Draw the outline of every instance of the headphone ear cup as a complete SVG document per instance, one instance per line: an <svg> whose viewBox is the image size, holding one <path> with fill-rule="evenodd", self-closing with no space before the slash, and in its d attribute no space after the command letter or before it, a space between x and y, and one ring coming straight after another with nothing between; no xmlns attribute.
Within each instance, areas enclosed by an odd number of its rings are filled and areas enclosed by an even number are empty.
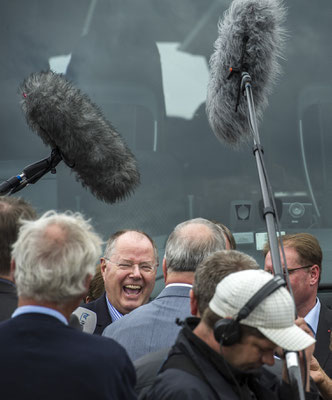
<svg viewBox="0 0 332 400"><path fill-rule="evenodd" d="M229 346L234 344L240 341L241 337L241 328L239 322L233 319L225 318L217 321L214 327L214 337L221 345L225 346Z"/></svg>

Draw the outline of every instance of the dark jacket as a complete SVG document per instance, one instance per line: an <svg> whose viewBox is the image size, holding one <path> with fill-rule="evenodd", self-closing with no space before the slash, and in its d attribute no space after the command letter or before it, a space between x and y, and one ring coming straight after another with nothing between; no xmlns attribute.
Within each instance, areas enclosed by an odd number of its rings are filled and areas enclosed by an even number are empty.
<svg viewBox="0 0 332 400"><path fill-rule="evenodd" d="M107 305L105 292L104 294L97 299L91 302L84 304L82 304L82 307L84 307L95 312L97 315L97 322L95 330L93 333L99 335L101 335L106 327L113 322L112 321Z"/></svg>
<svg viewBox="0 0 332 400"><path fill-rule="evenodd" d="M329 377L332 378L332 353L330 349L331 338L332 326L332 312L325 304L321 302L321 307L318 324L316 338L316 343L315 348L314 355L317 359L319 363Z"/></svg>
<svg viewBox="0 0 332 400"><path fill-rule="evenodd" d="M185 400L189 399L220 400L273 400L282 399L287 400L293 398L290 386L281 382L275 375L262 368L254 373L244 373L233 368L217 353L213 350L203 341L196 336L192 331L200 321L196 318L187 318L184 328L180 332L178 338L161 370L152 388L144 398L146 400ZM318 399L318 393L309 393L305 395L307 399Z"/></svg>
<svg viewBox="0 0 332 400"><path fill-rule="evenodd" d="M144 398L145 393L146 394L153 384L155 379L163 364L166 360L171 347L167 347L158 351L149 353L141 357L133 362L135 368L136 374L136 385L135 389L137 394L139 398Z"/></svg>
<svg viewBox="0 0 332 400"><path fill-rule="evenodd" d="M0 279L0 321L3 321L9 319L14 311L17 307L18 299L16 292L16 288L14 284L10 281L5 279Z"/></svg>
<svg viewBox="0 0 332 400"><path fill-rule="evenodd" d="M65 325L57 319L48 315L36 313L27 313L13 318L0 324L0 357L3 368L0 375L1 391L1 399L8 400L36 399L59 400L71 400L75 399L86 400L135 400L136 396L134 391L135 379L135 372L132 364L124 349L113 340L84 333Z"/></svg>

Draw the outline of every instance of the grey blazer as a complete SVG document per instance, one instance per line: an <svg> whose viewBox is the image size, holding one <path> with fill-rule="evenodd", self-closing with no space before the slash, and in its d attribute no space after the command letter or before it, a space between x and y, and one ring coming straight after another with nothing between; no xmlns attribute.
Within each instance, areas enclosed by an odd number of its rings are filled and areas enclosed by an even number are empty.
<svg viewBox="0 0 332 400"><path fill-rule="evenodd" d="M119 343L126 349L129 356L133 361L146 354L163 348L172 346L175 342L179 331L182 328L176 324L176 318L182 320L191 315L190 310L189 287L181 286L172 286L163 289L161 293L153 301L134 310L120 319L114 322L104 330L103 336L112 338Z"/></svg>

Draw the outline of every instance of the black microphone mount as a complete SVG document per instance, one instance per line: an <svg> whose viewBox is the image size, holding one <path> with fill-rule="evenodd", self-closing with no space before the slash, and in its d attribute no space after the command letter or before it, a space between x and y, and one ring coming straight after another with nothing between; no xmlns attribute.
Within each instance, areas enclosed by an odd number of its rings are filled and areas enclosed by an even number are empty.
<svg viewBox="0 0 332 400"><path fill-rule="evenodd" d="M23 170L21 174L12 177L5 181L0 184L0 195L11 195L21 190L28 185L36 183L39 179L49 172L55 175L56 171L56 167L63 158L58 148L53 148L50 156L27 166Z"/></svg>
<svg viewBox="0 0 332 400"><path fill-rule="evenodd" d="M246 51L247 44L249 39L249 35L244 35L242 43L242 47L241 56L239 64L239 67L230 67L229 70L230 71L228 77L227 75L227 79L230 79L234 74L238 74L239 75L238 86L237 98L235 108L235 112L237 112L240 101L241 94L242 88L242 76L243 72L247 69L247 65L244 62L244 58Z"/></svg>

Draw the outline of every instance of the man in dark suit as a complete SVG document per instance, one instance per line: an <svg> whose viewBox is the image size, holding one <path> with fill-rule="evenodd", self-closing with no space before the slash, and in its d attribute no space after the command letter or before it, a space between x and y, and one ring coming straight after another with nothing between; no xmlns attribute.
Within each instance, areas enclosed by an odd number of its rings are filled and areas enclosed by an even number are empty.
<svg viewBox="0 0 332 400"><path fill-rule="evenodd" d="M20 198L0 196L0 201L0 322L9 318L17 306L17 297L16 288L13 279L13 275L10 268L11 254L11 247L17 238L19 227L19 219L21 218L29 220L35 219L37 216L35 211L29 203Z"/></svg>
<svg viewBox="0 0 332 400"><path fill-rule="evenodd" d="M152 238L144 232L136 230L123 230L117 232L110 237L107 244L104 257L101 258L101 272L104 280L105 292L102 296L95 300L84 305L85 308L95 313L97 320L95 329L92 333L101 335L106 326L110 324L136 308L148 302L151 294L154 288L158 263L158 250ZM87 313L88 317L92 314Z"/></svg>
<svg viewBox="0 0 332 400"><path fill-rule="evenodd" d="M304 318L306 322L314 333L316 340L314 355L329 377L332 377L332 353L330 349L330 345L332 325L332 311L325 306L317 297L317 293L322 271L322 251L318 241L313 235L306 233L286 234L282 238L288 270L290 283L292 288L298 316ZM269 272L273 271L271 257L268 245L264 247L265 259L265 270Z"/></svg>
<svg viewBox="0 0 332 400"><path fill-rule="evenodd" d="M166 287L152 302L136 309L130 313L106 328L103 335L114 339L125 347L131 359L135 360L147 353L159 350L164 347L169 347L174 343L180 328L175 322L176 318L184 319L190 315L190 299L189 294L194 278L194 274L197 267L205 258L216 251L225 249L225 238L223 233L217 225L202 218L197 218L178 224L168 238L165 249L165 256L163 262L163 270Z"/></svg>
<svg viewBox="0 0 332 400"><path fill-rule="evenodd" d="M13 258L12 265L15 274L18 296L18 306L11 319L0 323L0 360L6 367L0 375L1 397L5 399L18 400L23 398L56 400L61 399L119 399L134 399L135 371L124 349L112 340L86 334L69 326L68 321L71 314L86 293L101 250L101 239L93 230L90 224L79 214L59 214L51 210L37 220L24 222L20 230L18 239L14 244L12 254Z"/></svg>
<svg viewBox="0 0 332 400"><path fill-rule="evenodd" d="M314 355L319 362L321 366L329 377L332 378L332 356L331 347L332 339L331 341L332 323L332 311L323 303L321 303L321 309L320 309L318 326L316 334L316 345Z"/></svg>

